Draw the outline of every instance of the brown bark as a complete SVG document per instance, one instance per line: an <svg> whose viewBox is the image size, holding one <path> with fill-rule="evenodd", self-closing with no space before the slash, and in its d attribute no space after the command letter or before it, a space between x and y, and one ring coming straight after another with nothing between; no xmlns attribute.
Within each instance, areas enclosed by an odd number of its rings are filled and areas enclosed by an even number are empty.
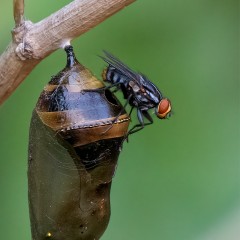
<svg viewBox="0 0 240 240"><path fill-rule="evenodd" d="M13 0L14 8L14 14L15 26L17 27L21 25L23 23L24 19L23 20L24 14L24 0Z"/></svg>
<svg viewBox="0 0 240 240"><path fill-rule="evenodd" d="M25 21L21 22L23 11L22 5L14 5L14 14L16 25L16 27L13 31L13 39L5 51L0 57L0 105L4 102L40 61L59 48L63 47L73 39L84 33L100 23L113 14L135 1L136 0L75 0L50 16L35 24L29 21ZM15 1L13 2L23 3L23 0Z"/></svg>

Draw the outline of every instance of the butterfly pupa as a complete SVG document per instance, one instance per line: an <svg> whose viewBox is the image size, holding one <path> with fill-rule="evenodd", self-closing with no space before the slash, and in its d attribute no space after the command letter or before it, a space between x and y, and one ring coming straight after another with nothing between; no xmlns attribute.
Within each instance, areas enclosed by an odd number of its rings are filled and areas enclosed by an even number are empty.
<svg viewBox="0 0 240 240"><path fill-rule="evenodd" d="M102 82L96 79L91 72L76 60L72 46L67 46L65 50L67 54L67 64L65 68L52 78L41 93L33 113L30 128L28 170L29 202L32 239L37 240L51 239L56 240L96 240L100 238L107 227L110 216L110 190L121 147L129 125L129 118L122 106L113 94L105 88ZM121 116L116 118L121 111Z"/></svg>

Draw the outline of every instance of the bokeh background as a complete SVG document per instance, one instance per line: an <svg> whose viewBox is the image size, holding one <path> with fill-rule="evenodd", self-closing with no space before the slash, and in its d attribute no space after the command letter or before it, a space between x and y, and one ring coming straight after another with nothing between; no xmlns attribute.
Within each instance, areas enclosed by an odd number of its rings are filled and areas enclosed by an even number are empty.
<svg viewBox="0 0 240 240"><path fill-rule="evenodd" d="M171 99L175 113L170 120L161 121L154 117L154 125L148 127L130 138L130 143L125 145L119 161L117 173L114 179L111 194L112 214L109 226L102 239L109 240L240 240L240 130L239 125L240 115L239 86L239 0L139 0L73 42L78 59L99 77L105 64L97 56L105 49L113 53L134 69L144 73ZM65 54L60 49L39 64L26 80L0 108L0 231L1 239L12 240L31 240L28 213L27 184L27 153L29 125L32 111L40 93L50 77L65 66ZM36 1L26 0L26 18L36 22L47 16L71 1L47 0ZM12 1L0 0L0 52L4 51L11 38L10 30L14 27L12 12Z"/></svg>

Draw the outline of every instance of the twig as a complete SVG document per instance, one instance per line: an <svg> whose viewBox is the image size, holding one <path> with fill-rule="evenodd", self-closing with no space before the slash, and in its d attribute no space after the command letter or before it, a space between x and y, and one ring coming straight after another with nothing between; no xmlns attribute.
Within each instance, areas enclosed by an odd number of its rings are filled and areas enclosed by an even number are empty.
<svg viewBox="0 0 240 240"><path fill-rule="evenodd" d="M37 64L51 53L67 44L73 39L79 36L89 30L103 21L107 18L136 0L76 0L67 5L60 10L41 21L35 24L29 21L25 21L21 22L22 17L20 17L20 26L19 23L19 15L23 17L23 5L20 4L21 0L19 2L16 0L20 6L21 11L17 11L15 19L17 27L13 30L13 40L9 45L5 51L0 57L0 104L2 104L7 98L27 76Z"/></svg>
<svg viewBox="0 0 240 240"><path fill-rule="evenodd" d="M19 27L22 23L23 25L24 19L24 0L13 0L14 8L14 13L15 27Z"/></svg>

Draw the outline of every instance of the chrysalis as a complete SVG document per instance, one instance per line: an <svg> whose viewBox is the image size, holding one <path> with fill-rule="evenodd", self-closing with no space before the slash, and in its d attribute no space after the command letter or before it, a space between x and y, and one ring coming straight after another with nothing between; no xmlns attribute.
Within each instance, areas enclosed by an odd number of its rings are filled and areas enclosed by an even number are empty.
<svg viewBox="0 0 240 240"><path fill-rule="evenodd" d="M83 66L75 59L72 46L67 46L65 50L67 54L67 64L65 68L52 78L41 94L32 117L30 130L28 172L29 190L29 200L31 227L33 240L51 239L56 240L98 240L104 232L108 224L110 216L110 191L112 179L114 174L121 146L129 124L129 117L113 94ZM119 112L123 113L118 117Z"/></svg>

